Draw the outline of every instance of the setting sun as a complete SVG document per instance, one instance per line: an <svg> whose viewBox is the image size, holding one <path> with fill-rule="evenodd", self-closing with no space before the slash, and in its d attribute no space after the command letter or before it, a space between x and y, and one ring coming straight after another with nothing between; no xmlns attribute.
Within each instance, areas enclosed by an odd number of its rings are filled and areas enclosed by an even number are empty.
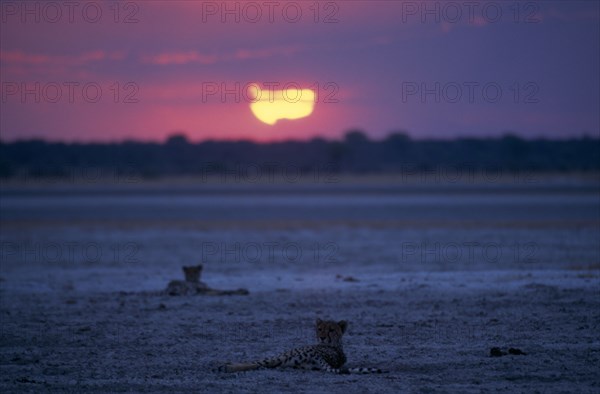
<svg viewBox="0 0 600 394"><path fill-rule="evenodd" d="M255 101L250 104L250 109L257 119L269 125L274 125L278 120L285 119L293 120L303 118L309 116L313 111L315 103L315 93L309 89L302 89L290 88L283 90L261 91L257 85L255 88Z"/></svg>

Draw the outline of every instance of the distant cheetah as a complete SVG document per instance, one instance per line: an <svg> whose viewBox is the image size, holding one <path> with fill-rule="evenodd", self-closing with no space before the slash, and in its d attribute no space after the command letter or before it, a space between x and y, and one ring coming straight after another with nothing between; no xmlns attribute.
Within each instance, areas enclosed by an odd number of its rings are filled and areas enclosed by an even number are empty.
<svg viewBox="0 0 600 394"><path fill-rule="evenodd" d="M205 283L200 281L200 278L203 266L200 264L195 266L186 266L182 267L185 276L185 280L174 280L170 281L165 292L168 295L225 295L246 295L250 293L245 289L231 290L224 290L212 289Z"/></svg>
<svg viewBox="0 0 600 394"><path fill-rule="evenodd" d="M286 367L295 368L326 371L339 374L360 373L382 373L382 370L375 368L345 368L343 367L346 362L346 357L342 345L342 336L347 328L347 322L343 320L338 322L332 321L324 321L318 318L316 321L316 333L319 343L296 348L271 358L267 358L261 361L257 361L245 363L230 363L219 366L216 371L223 372L236 372L254 370L261 368L282 368Z"/></svg>

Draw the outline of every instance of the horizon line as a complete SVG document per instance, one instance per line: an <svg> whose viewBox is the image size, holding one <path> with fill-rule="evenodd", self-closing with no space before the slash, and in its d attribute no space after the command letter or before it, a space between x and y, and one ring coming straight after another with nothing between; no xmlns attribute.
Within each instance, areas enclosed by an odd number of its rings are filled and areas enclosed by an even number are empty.
<svg viewBox="0 0 600 394"><path fill-rule="evenodd" d="M106 145L131 143L152 144L164 145L176 139L191 145L207 143L250 143L258 145L264 145L288 143L308 143L320 140L328 143L345 142L350 135L354 134L359 138L372 143L384 142L394 136L401 136L410 141L417 142L428 141L445 142L464 140L499 140L507 138L513 138L525 141L562 141L585 140L600 140L600 132L596 133L583 132L578 136L551 137L541 136L524 136L512 131L508 131L495 135L482 136L464 135L457 135L445 138L437 136L425 137L416 137L404 130L393 131L382 137L372 139L366 131L357 128L346 131L342 136L335 138L316 135L305 138L292 138L261 140L249 138L207 138L193 141L186 132L180 131L173 132L161 140L153 139L146 140L135 137L116 140L81 140L53 139L42 137L28 137L5 140L0 136L0 144L9 144L35 142L41 142L49 144L87 145L96 144L102 144Z"/></svg>

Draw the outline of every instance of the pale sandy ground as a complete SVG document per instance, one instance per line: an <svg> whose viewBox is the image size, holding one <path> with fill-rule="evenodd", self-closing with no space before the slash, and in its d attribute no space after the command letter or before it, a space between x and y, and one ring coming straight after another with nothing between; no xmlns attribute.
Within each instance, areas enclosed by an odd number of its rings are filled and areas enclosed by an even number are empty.
<svg viewBox="0 0 600 394"><path fill-rule="evenodd" d="M1 387L3 392L183 392L487 392L598 392L600 388L600 304L597 274L568 271L535 271L528 272L466 273L401 274L378 285L378 280L359 278L361 282L343 282L331 277L331 289L298 288L290 290L253 291L250 296L220 297L169 297L142 293L82 292L70 288L48 292L2 291L2 345L0 349ZM351 323L344 343L350 366L371 366L388 369L389 373L382 375L335 375L313 371L275 370L228 374L214 373L209 369L220 361L247 360L274 354L291 346L313 342L313 322L316 317L346 319ZM528 354L523 356L488 357L492 346L517 347Z"/></svg>
<svg viewBox="0 0 600 394"><path fill-rule="evenodd" d="M345 393L412 392L549 392L600 393L600 203L596 181L573 189L563 180L558 187L519 186L478 185L478 190L449 189L415 190L359 189L327 194L301 191L266 193L165 192L102 194L104 189L49 194L13 189L0 196L0 392L341 392ZM313 325L316 318L346 319L350 326L344 341L350 367L379 367L390 371L382 375L335 375L313 371L273 370L231 374L214 374L210 369L220 362L253 360L313 341ZM217 288L249 288L250 296L216 297L171 297L154 294L180 275L179 266L204 261L204 280ZM264 250L259 262L250 262L249 245L279 244L272 261ZM489 357L490 347L520 348L526 356ZM284 259L280 245L292 244L304 251L302 260ZM245 254L206 253L205 246L236 250L238 242ZM356 283L336 279L337 274L354 276ZM496 258L485 253L489 246L501 255ZM408 249L424 245L425 255Z"/></svg>

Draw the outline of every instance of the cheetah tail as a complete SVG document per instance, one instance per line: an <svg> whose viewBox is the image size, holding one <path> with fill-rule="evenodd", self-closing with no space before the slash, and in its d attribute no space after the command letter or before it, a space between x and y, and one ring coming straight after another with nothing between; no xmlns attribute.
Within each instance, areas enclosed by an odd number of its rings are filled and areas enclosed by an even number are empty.
<svg viewBox="0 0 600 394"><path fill-rule="evenodd" d="M215 372L227 372L229 373L246 371L255 370L259 368L259 365L255 363L230 363L228 364L224 364L215 369Z"/></svg>
<svg viewBox="0 0 600 394"><path fill-rule="evenodd" d="M349 368L347 369L348 373L357 374L372 374L374 373L379 374L387 372L378 368L369 368L361 367L359 368Z"/></svg>

